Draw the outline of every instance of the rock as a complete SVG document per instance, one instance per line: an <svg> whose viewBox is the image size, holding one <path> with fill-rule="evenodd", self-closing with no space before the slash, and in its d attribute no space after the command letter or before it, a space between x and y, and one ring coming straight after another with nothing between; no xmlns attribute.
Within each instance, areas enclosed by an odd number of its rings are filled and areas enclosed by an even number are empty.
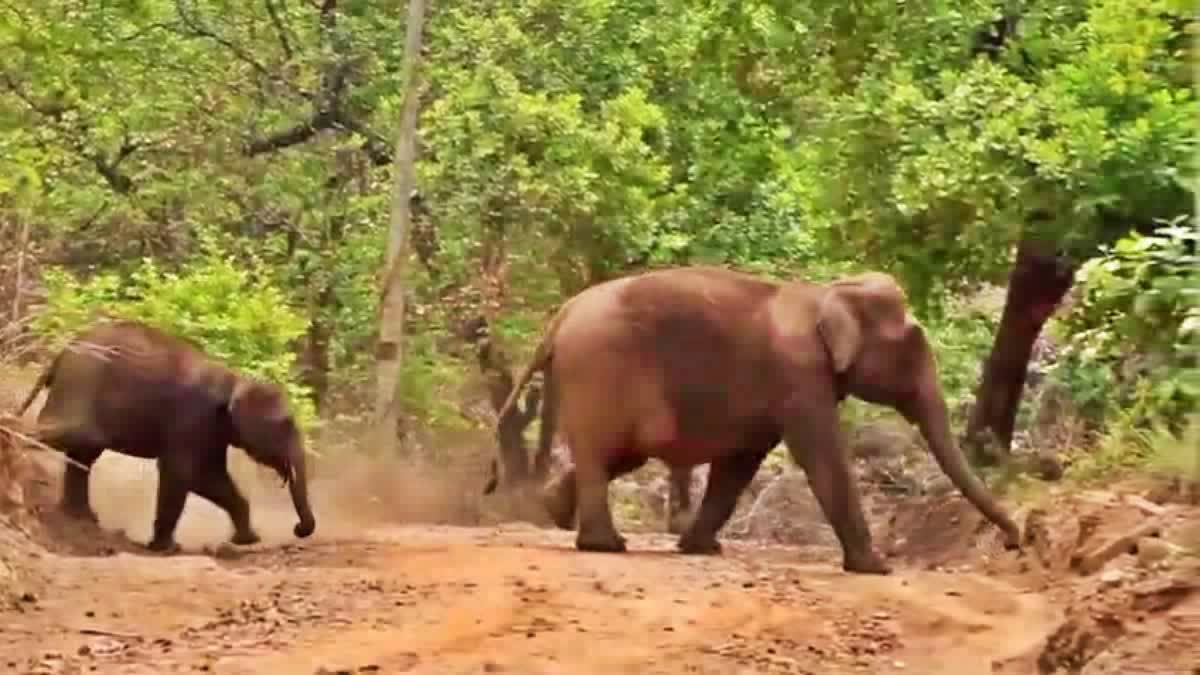
<svg viewBox="0 0 1200 675"><path fill-rule="evenodd" d="M1143 583L1132 589L1134 597L1132 605L1135 610L1139 611L1162 612L1169 610L1176 606L1194 594L1200 591L1200 582L1190 576L1185 577L1162 579L1152 579Z"/></svg>
<svg viewBox="0 0 1200 675"><path fill-rule="evenodd" d="M213 557L218 559L231 560L241 558L242 554L235 546L228 542L222 542L216 546L212 553Z"/></svg>
<svg viewBox="0 0 1200 675"><path fill-rule="evenodd" d="M1143 537L1137 541L1136 546L1137 556L1139 565L1145 567L1149 567L1170 557L1173 551L1171 544L1160 538L1156 537Z"/></svg>
<svg viewBox="0 0 1200 675"><path fill-rule="evenodd" d="M1118 585L1125 579L1125 573L1117 568L1103 571L1099 578L1102 584L1106 587L1113 587Z"/></svg>
<svg viewBox="0 0 1200 675"><path fill-rule="evenodd" d="M1068 514L1056 512L1053 516L1046 509L1038 507L1030 510L1024 525L1024 544L1035 552L1038 560L1044 568L1054 570L1063 570L1067 568L1078 542L1082 539L1082 525L1079 519L1072 517Z"/></svg>
<svg viewBox="0 0 1200 675"><path fill-rule="evenodd" d="M1163 514L1167 511L1166 507L1144 498L1136 495L1125 495L1124 500L1128 503L1137 507L1148 515L1155 516L1159 516Z"/></svg>
<svg viewBox="0 0 1200 675"><path fill-rule="evenodd" d="M953 493L957 490L952 481L946 476L940 473L924 483L922 490L923 494L930 496L939 497Z"/></svg>
<svg viewBox="0 0 1200 675"><path fill-rule="evenodd" d="M894 423L880 422L861 425L855 429L849 445L853 457L863 459L875 459L898 456L903 453L905 449L913 445L912 431L907 427Z"/></svg>
<svg viewBox="0 0 1200 675"><path fill-rule="evenodd" d="M1061 461L1052 454L1045 452L1039 452L1034 459L1033 463L1036 474L1040 479L1047 481L1058 481L1064 476L1064 467Z"/></svg>

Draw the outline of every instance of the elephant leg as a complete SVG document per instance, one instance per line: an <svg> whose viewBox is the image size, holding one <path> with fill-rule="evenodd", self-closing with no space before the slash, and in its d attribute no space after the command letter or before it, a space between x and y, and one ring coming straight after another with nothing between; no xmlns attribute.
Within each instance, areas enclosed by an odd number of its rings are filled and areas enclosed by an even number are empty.
<svg viewBox="0 0 1200 675"><path fill-rule="evenodd" d="M736 507L738 499L755 475L770 449L765 450L741 450L713 461L711 465L704 494L697 514L691 525L678 540L677 547L680 552L688 554L712 554L721 552L721 547L716 538L717 533L728 521Z"/></svg>
<svg viewBox="0 0 1200 675"><path fill-rule="evenodd" d="M693 467L678 467L672 466L669 470L669 489L667 509L668 533L678 535L683 534L687 529L691 515L691 481L693 473Z"/></svg>
<svg viewBox="0 0 1200 675"><path fill-rule="evenodd" d="M625 539L616 530L609 505L608 492L609 481L621 475L631 472L644 465L648 459L645 455L624 455L604 465L590 458L576 462L574 479L576 484L579 525L576 541L576 549L583 551L610 552L623 552L627 549ZM581 453L576 457L586 456Z"/></svg>
<svg viewBox="0 0 1200 675"><path fill-rule="evenodd" d="M574 528L574 524L578 494L577 487L576 469L572 468L551 482L543 492L543 504L556 526L561 529L570 530Z"/></svg>
<svg viewBox="0 0 1200 675"><path fill-rule="evenodd" d="M176 463L161 456L158 461L159 469L159 481L157 493L156 508L152 537L147 546L149 550L159 552L174 552L179 548L174 539L174 533L185 506L190 484L188 471Z"/></svg>
<svg viewBox="0 0 1200 675"><path fill-rule="evenodd" d="M73 425L68 425L57 421L43 409L43 413L38 418L38 438L40 442L64 454L75 463L67 463L64 472L60 509L69 516L94 522L98 520L90 507L89 490L89 477L91 468L104 451L104 445L100 440L80 431Z"/></svg>
<svg viewBox="0 0 1200 675"><path fill-rule="evenodd" d="M551 482L543 492L543 503L558 529L573 530L578 498L578 480L575 468L571 468L556 479ZM609 480L633 471L642 466L649 460L643 456L626 456L609 465Z"/></svg>
<svg viewBox="0 0 1200 675"><path fill-rule="evenodd" d="M90 470L103 452L103 448L74 446L64 452L68 457L84 467L69 463L66 466L63 478L63 488L60 506L61 510L72 517L92 522L98 522L98 518L90 506L90 488L89 484Z"/></svg>
<svg viewBox="0 0 1200 675"><path fill-rule="evenodd" d="M199 475L191 488L194 492L226 511L230 517L234 528L232 543L238 545L251 545L260 542L260 538L251 526L249 504L232 479L224 462L222 462Z"/></svg>
<svg viewBox="0 0 1200 675"><path fill-rule="evenodd" d="M788 448L795 461L803 467L809 480L810 488L835 532L843 550L843 570L850 572L873 574L890 574L891 568L874 548L869 527L863 512L855 475L839 432L835 405L828 414L805 414L804 425L789 433L786 439Z"/></svg>

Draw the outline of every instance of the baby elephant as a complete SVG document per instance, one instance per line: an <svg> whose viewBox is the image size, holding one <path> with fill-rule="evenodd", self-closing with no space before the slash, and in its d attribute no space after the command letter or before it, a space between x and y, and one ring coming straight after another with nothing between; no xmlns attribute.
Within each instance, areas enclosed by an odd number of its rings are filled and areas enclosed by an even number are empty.
<svg viewBox="0 0 1200 675"><path fill-rule="evenodd" d="M100 324L76 336L44 371L17 413L22 415L43 388L50 390L38 418L37 437L88 469L106 449L158 461L159 479L153 535L146 548L162 552L178 550L173 536L189 490L227 511L234 525L233 543L246 546L261 540L251 526L248 503L227 471L227 446L241 446L253 460L278 472L288 486L299 520L293 531L298 538L311 536L316 524L308 499L305 454L302 436L281 389L277 385L255 381L210 358L196 345L138 321L113 321ZM67 464L61 505L68 514L95 521L89 502L88 472L79 466Z"/></svg>

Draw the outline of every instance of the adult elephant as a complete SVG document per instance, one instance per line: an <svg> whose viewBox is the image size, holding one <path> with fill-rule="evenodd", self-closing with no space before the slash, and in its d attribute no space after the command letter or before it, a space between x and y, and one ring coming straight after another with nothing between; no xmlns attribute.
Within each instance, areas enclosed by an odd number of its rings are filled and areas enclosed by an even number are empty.
<svg viewBox="0 0 1200 675"><path fill-rule="evenodd" d="M22 415L43 388L50 390L38 418L37 438L65 454L79 464L66 465L61 507L71 515L95 521L96 517L89 504L88 470L107 448L136 457L157 459L159 478L153 536L146 548L155 551L176 551L174 533L190 490L227 511L234 526L233 543L244 546L261 541L251 525L249 505L227 472L227 446L240 446L254 461L274 469L288 486L299 520L293 531L297 537L309 537L316 527L308 496L305 451L302 436L280 387L248 378L207 356L198 346L138 321L104 322L76 336L43 372L18 412Z"/></svg>
<svg viewBox="0 0 1200 675"><path fill-rule="evenodd" d="M573 297L560 308L504 406L510 407L535 371L545 370L542 415L543 433L563 431L575 464L544 491L545 505L558 526L569 530L578 510L578 550L624 552L626 540L616 531L608 504L608 481L657 457L682 474L684 467L712 463L699 509L677 542L683 553L716 553L721 549L716 537L768 452L782 440L806 474L815 496L840 541L846 572L889 574L890 568L873 545L838 420L838 404L848 395L893 408L919 428L942 469L971 503L1004 532L1006 548L1019 546L1020 529L972 473L953 439L933 353L921 326L908 312L903 291L889 274L871 272L823 284L795 281L782 283L716 267L695 266L653 271L596 284Z"/></svg>

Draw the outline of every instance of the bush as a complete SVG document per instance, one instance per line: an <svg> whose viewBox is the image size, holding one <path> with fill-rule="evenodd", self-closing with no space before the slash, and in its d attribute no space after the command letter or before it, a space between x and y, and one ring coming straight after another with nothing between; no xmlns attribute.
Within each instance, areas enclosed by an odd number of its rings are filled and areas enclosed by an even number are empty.
<svg viewBox="0 0 1200 675"><path fill-rule="evenodd" d="M1117 423L1140 429L1149 429L1158 421L1177 431L1182 428L1186 416L1200 401L1200 228L1181 220L1157 230L1153 235L1130 234L1081 268L1078 278L1076 303L1057 325L1064 347L1061 358L1048 375L1072 394L1080 409L1098 425Z"/></svg>
<svg viewBox="0 0 1200 675"><path fill-rule="evenodd" d="M965 410L968 403L973 402L975 391L982 374L982 367L991 349L996 320L988 311L973 308L967 300L951 300L937 317L924 321L925 333L933 348L937 364L939 380L949 408L955 413Z"/></svg>
<svg viewBox="0 0 1200 675"><path fill-rule="evenodd" d="M161 270L151 258L144 259L125 280L110 271L81 281L61 269L47 269L43 276L49 292L47 306L33 322L33 330L50 341L52 348L61 348L70 337L103 316L140 320L181 337L194 340L212 356L243 372L285 386L298 423L309 429L318 421L308 388L301 384L293 368L296 356L289 344L304 334L309 321L288 306L283 293L269 283L252 277L248 270L257 266L236 263L210 246L205 253L176 273Z"/></svg>

